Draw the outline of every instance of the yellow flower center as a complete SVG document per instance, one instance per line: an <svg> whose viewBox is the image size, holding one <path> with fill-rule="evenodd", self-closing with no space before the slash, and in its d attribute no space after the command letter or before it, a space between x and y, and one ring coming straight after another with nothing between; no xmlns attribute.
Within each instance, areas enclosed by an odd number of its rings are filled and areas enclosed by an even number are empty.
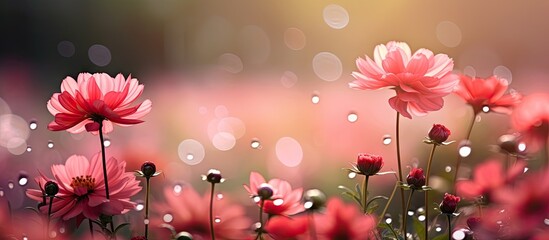
<svg viewBox="0 0 549 240"><path fill-rule="evenodd" d="M87 176L81 176L73 177L70 185L73 189L75 188L82 187L87 189L89 191L87 192L93 191L93 190L95 187L95 178L93 178L89 175L85 175Z"/></svg>

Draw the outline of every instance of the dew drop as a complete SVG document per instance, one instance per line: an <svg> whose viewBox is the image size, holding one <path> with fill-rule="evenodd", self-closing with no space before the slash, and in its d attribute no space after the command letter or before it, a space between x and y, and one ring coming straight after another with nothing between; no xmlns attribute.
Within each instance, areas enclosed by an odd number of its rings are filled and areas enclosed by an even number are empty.
<svg viewBox="0 0 549 240"><path fill-rule="evenodd" d="M144 224L147 225L150 223L149 219L144 219Z"/></svg>
<svg viewBox="0 0 549 240"><path fill-rule="evenodd" d="M0 197L3 197L4 195L4 191L2 190L0 190Z"/></svg>
<svg viewBox="0 0 549 240"><path fill-rule="evenodd" d="M452 167L450 166L446 166L445 168L445 172L449 173L450 172L452 171Z"/></svg>
<svg viewBox="0 0 549 240"><path fill-rule="evenodd" d="M317 94L313 94L311 98L311 102L314 104L318 104L320 100L320 98Z"/></svg>
<svg viewBox="0 0 549 240"><path fill-rule="evenodd" d="M408 216L413 216L414 215L414 211L409 210L407 213L408 213Z"/></svg>
<svg viewBox="0 0 549 240"><path fill-rule="evenodd" d="M549 225L549 219L545 218L547 219L544 219L544 223L545 225Z"/></svg>
<svg viewBox="0 0 549 240"><path fill-rule="evenodd" d="M418 213L422 213L426 210L422 207L419 208L415 211Z"/></svg>
<svg viewBox="0 0 549 240"><path fill-rule="evenodd" d="M104 140L104 146L107 147L111 146L111 140L107 138L107 139Z"/></svg>
<svg viewBox="0 0 549 240"><path fill-rule="evenodd" d="M50 150L51 149L55 146L54 145L53 141L49 140L47 144L47 146Z"/></svg>
<svg viewBox="0 0 549 240"><path fill-rule="evenodd" d="M24 236L23 236L22 240L28 240L28 237Z"/></svg>
<svg viewBox="0 0 549 240"><path fill-rule="evenodd" d="M253 201L256 203L260 202L261 200L262 199L258 196L254 196L256 197L253 197Z"/></svg>
<svg viewBox="0 0 549 240"><path fill-rule="evenodd" d="M482 107L482 111L485 113L486 113L490 112L490 107L485 105L485 106Z"/></svg>
<svg viewBox="0 0 549 240"><path fill-rule="evenodd" d="M175 184L173 188L174 193L178 194L181 193L182 189L182 185L178 184Z"/></svg>
<svg viewBox="0 0 549 240"><path fill-rule="evenodd" d="M313 205L314 203L311 201L306 201L304 204L304 208L306 209L310 209Z"/></svg>
<svg viewBox="0 0 549 240"><path fill-rule="evenodd" d="M273 204L276 206L281 206L284 202L284 200L282 199L277 199L273 201Z"/></svg>
<svg viewBox="0 0 549 240"><path fill-rule="evenodd" d="M255 138L253 140L252 138L250 145L252 149L259 149L261 148L261 144L259 140Z"/></svg>
<svg viewBox="0 0 549 240"><path fill-rule="evenodd" d="M173 215L168 213L166 214L164 214L163 217L163 221L166 223L171 223L173 220Z"/></svg>
<svg viewBox="0 0 549 240"><path fill-rule="evenodd" d="M348 177L350 179L354 179L355 178L357 174L354 172L349 172Z"/></svg>
<svg viewBox="0 0 549 240"><path fill-rule="evenodd" d="M255 222L257 223L254 223L252 227L255 229L260 229L262 225L260 222Z"/></svg>
<svg viewBox="0 0 549 240"><path fill-rule="evenodd" d="M18 184L21 186L25 186L28 182L28 175L25 173L20 173L18 181Z"/></svg>
<svg viewBox="0 0 549 240"><path fill-rule="evenodd" d="M524 152L526 149L526 144L523 142L522 142L518 144L518 149L520 152Z"/></svg>
<svg viewBox="0 0 549 240"><path fill-rule="evenodd" d="M523 173L525 173L530 169L527 167L525 167L523 171Z"/></svg>
<svg viewBox="0 0 549 240"><path fill-rule="evenodd" d="M389 217L385 219L385 221L387 224L391 224L392 222L392 218Z"/></svg>
<svg viewBox="0 0 549 240"><path fill-rule="evenodd" d="M26 149L27 152L31 152L32 150L32 148L29 144Z"/></svg>
<svg viewBox="0 0 549 240"><path fill-rule="evenodd" d="M33 120L29 122L29 128L32 130L36 130L38 125L37 126L37 122Z"/></svg>
<svg viewBox="0 0 549 240"><path fill-rule="evenodd" d="M142 211L144 209L144 205L142 200L137 200L136 203L135 210L138 211Z"/></svg>
<svg viewBox="0 0 549 240"><path fill-rule="evenodd" d="M186 155L186 159L190 161L192 161L194 159L194 155L191 153L189 153Z"/></svg>
<svg viewBox="0 0 549 240"><path fill-rule="evenodd" d="M389 145L392 141L392 139L390 135L384 135L382 141L383 144L385 145Z"/></svg>
<svg viewBox="0 0 549 240"><path fill-rule="evenodd" d="M349 122L353 123L357 121L358 119L358 115L356 113L352 112L348 114L347 119Z"/></svg>
<svg viewBox="0 0 549 240"><path fill-rule="evenodd" d="M441 232L442 231L442 227L439 225L438 224L435 228L436 233L437 232Z"/></svg>
<svg viewBox="0 0 549 240"><path fill-rule="evenodd" d="M426 218L425 215L420 215L419 217L418 215L418 220L421 222L425 221Z"/></svg>
<svg viewBox="0 0 549 240"><path fill-rule="evenodd" d="M215 217L214 220L215 223L220 223L221 222L221 218L219 217Z"/></svg>
<svg viewBox="0 0 549 240"><path fill-rule="evenodd" d="M13 181L9 181L8 183L8 187L9 189L13 189L14 188L14 184Z"/></svg>
<svg viewBox="0 0 549 240"><path fill-rule="evenodd" d="M465 146L461 146L459 149L459 155L462 157L468 157L471 153L472 150L470 146L466 145Z"/></svg>
<svg viewBox="0 0 549 240"><path fill-rule="evenodd" d="M457 230L452 233L452 238L456 240L460 240L465 239L466 235L464 230L462 229L458 230Z"/></svg>

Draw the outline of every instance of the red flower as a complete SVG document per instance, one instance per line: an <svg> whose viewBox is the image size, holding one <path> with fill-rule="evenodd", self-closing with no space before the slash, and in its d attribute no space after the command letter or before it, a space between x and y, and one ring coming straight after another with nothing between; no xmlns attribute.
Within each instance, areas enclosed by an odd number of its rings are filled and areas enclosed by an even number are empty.
<svg viewBox="0 0 549 240"><path fill-rule="evenodd" d="M378 173L384 164L383 158L381 156L363 153L359 153L357 158L357 162L356 166L360 173L361 174L369 176Z"/></svg>
<svg viewBox="0 0 549 240"><path fill-rule="evenodd" d="M489 200L494 191L504 186L509 182L513 181L519 174L523 173L525 164L522 160L518 162L505 173L502 164L497 160L490 160L478 165L474 170L473 180L463 180L456 183L456 193L466 199L471 199L483 196Z"/></svg>
<svg viewBox="0 0 549 240"><path fill-rule="evenodd" d="M486 79L471 77L464 75L460 75L460 81L456 89L455 93L463 99L470 105L473 107L475 115L484 110L483 107L488 107L489 111L500 113L510 114L514 105L519 103L522 97L519 93L514 93L504 94L507 90L508 86L507 80L496 76L492 76Z"/></svg>
<svg viewBox="0 0 549 240"><path fill-rule="evenodd" d="M514 129L522 134L521 139L526 142L527 148L531 151L537 151L544 143L548 139L549 123L549 94L545 93L538 93L526 96L520 104L516 106L511 116L511 122Z"/></svg>
<svg viewBox="0 0 549 240"><path fill-rule="evenodd" d="M151 108L151 101L147 99L142 103L132 107L130 105L140 96L143 91L144 86L140 84L137 79L129 77L125 80L121 73L114 78L104 73L97 73L92 75L88 73L80 73L77 81L70 77L65 78L61 85L61 92L53 94L47 105L48 109L56 118L48 125L48 129L54 131L66 130L72 133L78 133L86 130L90 132L97 132L99 126L98 122L103 122L103 132L107 133L113 130L113 123L123 126L137 124L143 122L140 118L150 112Z"/></svg>
<svg viewBox="0 0 549 240"><path fill-rule="evenodd" d="M443 200L439 206L441 212L447 214L452 214L456 211L457 207L457 205L460 201L460 197L455 196L451 194L445 193Z"/></svg>
<svg viewBox="0 0 549 240"><path fill-rule="evenodd" d="M328 201L325 215L315 215L315 219L317 232L321 237L317 239L327 240L338 239L374 239L374 233L376 225L375 218L370 215L364 215L356 205L350 204L344 204L339 198L332 198Z"/></svg>
<svg viewBox="0 0 549 240"><path fill-rule="evenodd" d="M451 134L450 130L443 125L441 124L433 124L433 126L430 130L428 134L429 139L435 143L440 145L441 144L448 139L449 135Z"/></svg>
<svg viewBox="0 0 549 240"><path fill-rule="evenodd" d="M277 216L270 219L266 224L265 229L268 233L271 236L275 239L305 239L306 234L308 230L309 223L309 219L307 215L301 215L292 217L281 216Z"/></svg>
<svg viewBox="0 0 549 240"><path fill-rule="evenodd" d="M443 97L453 92L454 87L458 84L458 77L451 73L453 66L453 61L444 54L440 54L434 55L432 51L425 49L419 49L412 55L410 48L406 43L391 41L385 45L381 44L375 47L374 54L374 61L366 55L366 59L359 58L355 61L360 72L353 72L352 75L356 80L348 84L352 88L366 90L374 90L388 87L396 91L396 96L392 97L389 101L390 106L405 117L412 118L412 115L419 116L425 115L430 111L435 111L441 109L444 103Z"/></svg>
<svg viewBox="0 0 549 240"><path fill-rule="evenodd" d="M426 178L424 174L423 169L414 167L414 168L411 169L406 179L408 186L409 184L412 189L422 189L422 188L425 184Z"/></svg>
<svg viewBox="0 0 549 240"><path fill-rule="evenodd" d="M269 200L264 201L263 211L268 214L273 215L283 215L287 216L296 214L305 210L301 201L303 192L302 188L292 190L291 185L286 181L278 179L271 179L267 184L272 191L272 195ZM250 172L250 186L244 185L245 188L252 197L258 196L258 190L265 186L266 181L258 172ZM260 206L260 200L256 203Z"/></svg>

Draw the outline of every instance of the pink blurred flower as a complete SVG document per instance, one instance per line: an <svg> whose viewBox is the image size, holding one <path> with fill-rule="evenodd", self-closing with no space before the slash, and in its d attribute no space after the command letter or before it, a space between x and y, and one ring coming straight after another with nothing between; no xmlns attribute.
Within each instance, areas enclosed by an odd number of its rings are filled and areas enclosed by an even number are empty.
<svg viewBox="0 0 549 240"><path fill-rule="evenodd" d="M172 226L176 232L186 231L192 235L194 239L211 239L210 233L209 212L209 202L210 194L206 193L201 197L190 185L185 187L179 192L174 192L173 188L165 188L164 195L166 203L154 203L154 212L160 214L151 219L153 224L158 226L166 222L164 218L164 214L172 214L173 220L167 222ZM251 222L245 215L244 209L238 205L231 205L225 197L221 198L215 198L213 214L220 221L214 223L216 239L245 239L250 235L246 232L251 228ZM156 237L159 239L168 239L170 235L164 235L170 231L157 231L161 235Z"/></svg>
<svg viewBox="0 0 549 240"><path fill-rule="evenodd" d="M113 215L122 214L134 208L135 204L129 199L141 190L139 183L132 172L125 172L126 162L112 158L107 160L107 170L109 174L109 179L110 199L107 200L105 194L105 186L103 178L101 156L99 152L92 157L91 164L86 157L77 155L70 156L64 165L54 165L50 168L54 176L55 180L49 179L43 174L36 178L37 183L42 187L48 181L55 181L59 187L59 191L57 194L52 206L52 216L56 218L61 218L65 221L76 217L78 224L85 218L96 220L101 214L108 215ZM40 202L44 202L42 190L32 189L28 189L26 193L29 198ZM42 212L47 213L48 209L49 199L46 199L46 205L39 208Z"/></svg>
<svg viewBox="0 0 549 240"><path fill-rule="evenodd" d="M522 102L515 107L511 116L511 122L514 129L521 133L521 139L526 142L527 148L531 151L537 151L540 147L544 147L543 145L547 140L549 129L549 94L545 93L538 93L525 96Z"/></svg>
<svg viewBox="0 0 549 240"><path fill-rule="evenodd" d="M322 239L330 240L333 239L374 239L374 233L376 225L375 219L370 215L363 215L356 205L350 204L344 204L339 198L332 198L328 201L325 215L315 215L316 228L321 240Z"/></svg>
<svg viewBox="0 0 549 240"><path fill-rule="evenodd" d="M309 225L309 219L312 219L305 215L301 215L292 217L281 216L277 216L270 219L266 224L265 229L269 235L275 239L306 239Z"/></svg>
<svg viewBox="0 0 549 240"><path fill-rule="evenodd" d="M519 103L522 97L519 93L513 93L505 94L508 88L508 84L507 80L496 76L492 76L485 79L467 76L462 74L460 77L460 81L456 89L455 93L468 103L473 108L475 115L482 111L483 107L487 106L491 112L510 114L514 106Z"/></svg>
<svg viewBox="0 0 549 240"><path fill-rule="evenodd" d="M443 97L451 93L458 82L458 77L451 73L453 66L453 61L446 54L440 54L434 55L432 51L425 49L419 49L412 55L410 48L406 43L391 41L385 45L381 44L375 47L374 52L374 61L366 55L365 59L359 58L355 61L360 72L353 72L352 75L356 80L349 84L350 88L365 90L374 90L387 87L394 89L397 95L389 99L390 106L405 117L420 116L426 115L430 111L435 111L441 109L444 103Z"/></svg>
<svg viewBox="0 0 549 240"><path fill-rule="evenodd" d="M113 127L112 122L122 126L126 126L143 122L140 118L150 112L151 108L151 101L147 99L142 103L133 107L129 106L142 94L144 86L139 83L137 79L129 77L125 80L122 74L119 74L114 78L105 73L97 73L93 74L85 73L80 73L76 82L72 77L68 77L63 80L60 93L54 93L47 104L48 110L55 116L54 120L48 125L48 129L54 131L66 130L72 133L78 133L86 130L90 132L97 132L99 126L98 122L103 121L103 132L107 133L112 131Z"/></svg>
<svg viewBox="0 0 549 240"><path fill-rule="evenodd" d="M286 181L274 178L267 183L273 191L271 199L264 202L263 211L270 215L283 215L287 216L296 214L305 210L301 201L303 192L302 188L292 190L291 185ZM266 182L263 176L256 172L250 172L250 186L244 185L245 188L252 197L258 196L258 189ZM257 202L259 207L260 202Z"/></svg>
<svg viewBox="0 0 549 240"><path fill-rule="evenodd" d="M474 170L473 180L461 180L456 183L456 190L457 194L466 199L473 199L481 196L490 201L494 191L504 186L515 179L519 174L523 173L525 164L522 160L518 162L505 173L502 164L497 160L490 160L478 165Z"/></svg>

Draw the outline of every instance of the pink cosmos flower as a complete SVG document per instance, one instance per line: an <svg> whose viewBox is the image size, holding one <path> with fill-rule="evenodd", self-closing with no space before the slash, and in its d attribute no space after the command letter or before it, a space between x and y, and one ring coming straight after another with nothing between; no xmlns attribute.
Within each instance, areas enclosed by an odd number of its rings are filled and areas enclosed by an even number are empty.
<svg viewBox="0 0 549 240"><path fill-rule="evenodd" d="M344 204L339 198L331 198L327 204L326 213L323 215L315 215L316 228L319 235L319 239L331 240L332 239L374 239L374 233L376 225L375 219L370 215L364 215L356 205L348 204Z"/></svg>
<svg viewBox="0 0 549 240"><path fill-rule="evenodd" d="M270 200L265 201L263 209L264 212L271 215L283 215L287 216L296 214L305 210L301 202L303 192L302 188L292 190L291 185L286 181L278 179L272 179L266 184L273 190L273 194ZM251 196L258 196L258 189L266 182L263 176L256 172L251 172L250 177L250 186L244 185L245 188ZM258 206L261 204L258 201Z"/></svg>
<svg viewBox="0 0 549 240"><path fill-rule="evenodd" d="M359 58L355 61L360 72L353 72L352 75L356 80L349 84L350 88L365 90L374 90L388 87L396 91L396 96L389 99L390 106L405 117L412 118L412 115L419 116L425 115L430 111L435 111L441 109L444 103L443 97L453 92L454 88L458 83L458 77L451 73L453 66L453 61L446 54L440 54L434 55L432 51L425 49L419 49L413 55L409 46L403 42L397 42L391 41L385 45L381 44L375 47L374 52L374 61L367 56L364 58Z"/></svg>
<svg viewBox="0 0 549 240"><path fill-rule="evenodd" d="M112 122L122 126L126 126L143 122L140 118L150 112L151 108L151 101L147 99L142 103L132 107L131 104L142 94L144 86L139 83L137 79L129 77L125 80L122 74L119 74L114 78L105 73L98 73L94 74L84 73L80 73L76 82L72 77L68 77L63 80L60 93L54 93L50 100L48 101L47 106L51 114L55 116L54 120L48 125L48 129L54 131L66 130L72 133L79 133L84 131L95 132L99 129L99 122L103 122L103 132L107 133L112 131L113 127Z"/></svg>
<svg viewBox="0 0 549 240"><path fill-rule="evenodd" d="M520 104L516 106L511 116L511 122L514 129L521 133L521 139L526 142L527 148L531 151L537 151L547 141L549 129L549 94L545 93L537 93L526 96Z"/></svg>
<svg viewBox="0 0 549 240"><path fill-rule="evenodd" d="M59 191L57 194L52 206L52 216L55 218L61 218L65 221L76 217L78 224L85 218L96 220L101 214L108 215L115 215L122 214L134 208L135 204L129 199L141 190L139 183L132 172L125 172L126 162L113 158L108 159L106 165L109 176L109 181L110 199L107 200L105 194L105 187L102 169L101 153L97 153L92 157L91 162L84 156L74 155L68 158L65 165L54 165L50 168L54 176L54 180L48 178L42 174L36 178L36 182L42 187L48 181L55 181L59 187ZM26 193L29 198L40 202L44 202L42 190L30 189ZM49 199L46 199L46 205L41 207L40 210L45 213L48 211Z"/></svg>
<svg viewBox="0 0 549 240"><path fill-rule="evenodd" d="M171 188L165 188L164 195L166 203L158 203L154 204L154 212L160 214L151 219L153 225L159 226L163 223L167 223L173 227L176 232L186 231L192 235L194 239L211 239L210 232L209 208L210 194L206 193L201 197L190 185L184 187L180 192L176 192ZM238 205L231 205L228 201L226 197L220 198L215 198L213 214L220 221L214 223L214 231L217 239L246 239L249 234L247 233L251 226L251 221L246 217L244 209ZM169 239L169 231L162 229L156 229L159 235L155 239ZM164 216L169 213L172 217L168 222Z"/></svg>
<svg viewBox="0 0 549 240"><path fill-rule="evenodd" d="M519 93L513 93L505 94L508 88L508 84L507 80L496 76L492 76L485 79L467 76L462 74L460 76L460 82L456 88L455 93L468 103L473 109L476 116L486 105L490 111L499 113L510 114L514 106L519 103L522 97Z"/></svg>
<svg viewBox="0 0 549 240"><path fill-rule="evenodd" d="M507 173L504 172L502 164L497 160L490 160L481 164L480 164L474 169L473 180L461 180L456 183L456 190L458 195L466 199L473 199L482 196L489 200L490 200L494 192L508 183L514 180L519 174L523 173L525 165L524 161L520 161L510 168Z"/></svg>

